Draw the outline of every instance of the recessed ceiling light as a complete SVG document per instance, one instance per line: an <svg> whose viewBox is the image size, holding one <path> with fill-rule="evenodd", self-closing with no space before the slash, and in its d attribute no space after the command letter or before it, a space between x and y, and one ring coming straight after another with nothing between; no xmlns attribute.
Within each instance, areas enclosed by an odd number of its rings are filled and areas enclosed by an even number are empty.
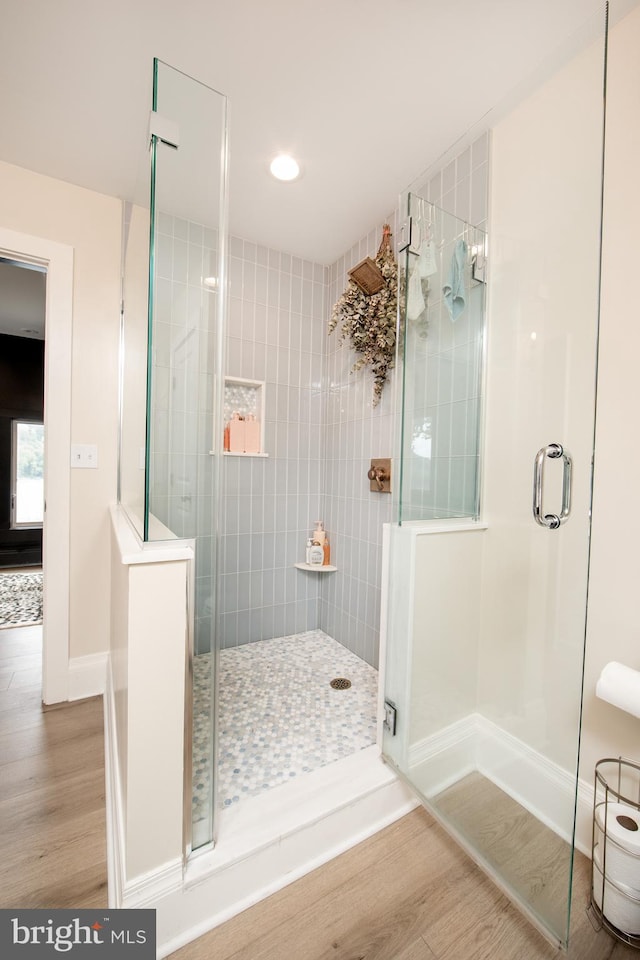
<svg viewBox="0 0 640 960"><path fill-rule="evenodd" d="M270 165L270 171L275 178L284 181L290 181L296 179L300 173L300 167L297 161L289 155L284 154L280 154L273 159Z"/></svg>

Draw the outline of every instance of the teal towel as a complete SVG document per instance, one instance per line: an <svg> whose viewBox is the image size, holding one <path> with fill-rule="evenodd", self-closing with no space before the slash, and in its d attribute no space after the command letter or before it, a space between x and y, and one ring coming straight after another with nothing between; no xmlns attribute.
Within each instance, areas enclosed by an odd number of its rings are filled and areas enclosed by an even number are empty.
<svg viewBox="0 0 640 960"><path fill-rule="evenodd" d="M463 239L459 239L455 245L450 266L448 278L443 287L443 296L453 322L459 317L465 306L464 272L467 258L467 244Z"/></svg>

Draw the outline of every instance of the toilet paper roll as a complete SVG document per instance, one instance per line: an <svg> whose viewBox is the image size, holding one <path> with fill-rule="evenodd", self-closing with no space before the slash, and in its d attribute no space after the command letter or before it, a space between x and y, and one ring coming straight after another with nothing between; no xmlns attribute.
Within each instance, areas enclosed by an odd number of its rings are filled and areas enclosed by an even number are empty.
<svg viewBox="0 0 640 960"><path fill-rule="evenodd" d="M600 851L606 851L605 866L607 877L615 883L623 884L630 889L633 895L640 898L640 813L628 805L610 802L606 807L607 813L607 839L605 848L604 839L605 803L596 808L596 822L599 829L597 841Z"/></svg>
<svg viewBox="0 0 640 960"><path fill-rule="evenodd" d="M599 828L604 831L606 822L607 836L615 841L619 846L633 854L640 856L640 811L628 804L610 801L598 805L596 809L596 821Z"/></svg>
<svg viewBox="0 0 640 960"><path fill-rule="evenodd" d="M640 672L617 662L610 662L603 669L596 685L596 696L601 699L631 714L636 717L640 717Z"/></svg>
<svg viewBox="0 0 640 960"><path fill-rule="evenodd" d="M621 885L615 885L602 875L602 865L599 844L594 847L594 861L597 868L593 872L593 897L595 902L609 922L621 932L634 936L640 935L640 900L634 898L633 892Z"/></svg>

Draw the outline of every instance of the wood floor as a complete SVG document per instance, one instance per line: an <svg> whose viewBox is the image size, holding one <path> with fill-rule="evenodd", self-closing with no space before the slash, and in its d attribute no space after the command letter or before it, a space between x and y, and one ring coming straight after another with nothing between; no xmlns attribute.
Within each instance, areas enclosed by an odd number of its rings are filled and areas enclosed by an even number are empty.
<svg viewBox="0 0 640 960"><path fill-rule="evenodd" d="M424 810L419 809L350 851L171 955L173 960L387 960L552 960L560 955L469 860ZM605 931L595 933L586 914L590 873L588 860L578 854L574 886L574 907L569 960L637 960L639 953L613 940Z"/></svg>
<svg viewBox="0 0 640 960"><path fill-rule="evenodd" d="M379 834L173 954L175 960L411 960L547 960L559 956L423 810L417 810ZM44 712L40 702L40 628L0 629L0 907L90 907L107 905L102 708L100 697ZM589 863L578 854L574 885L573 929L569 960L630 960L639 954L593 929L585 913L589 882Z"/></svg>
<svg viewBox="0 0 640 960"><path fill-rule="evenodd" d="M34 908L41 907L82 908L107 905L103 720L102 697L44 710L41 703L41 627L24 627L0 630L0 860L0 908Z"/></svg>
<svg viewBox="0 0 640 960"><path fill-rule="evenodd" d="M474 771L448 788L436 798L438 808L460 835L466 839L504 879L510 888L527 902L543 922L562 936L566 928L566 901L571 869L571 847L567 842L489 780Z"/></svg>

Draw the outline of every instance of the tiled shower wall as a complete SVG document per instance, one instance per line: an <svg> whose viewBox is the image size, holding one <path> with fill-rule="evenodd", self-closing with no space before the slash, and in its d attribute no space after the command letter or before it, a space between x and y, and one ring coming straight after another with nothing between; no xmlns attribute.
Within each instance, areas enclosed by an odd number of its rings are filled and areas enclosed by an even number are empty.
<svg viewBox="0 0 640 960"><path fill-rule="evenodd" d="M469 228L468 223L486 229L489 143L489 135L485 133L437 172L432 171L419 179L413 193L440 208L433 216L428 205L414 202L413 211L431 220L437 253L438 273L428 278L427 312L416 324L407 326L407 348L411 361L407 368L404 448L405 454L402 499L403 520L427 520L474 515L477 505L477 494L484 317L484 284L473 280L469 261L464 274L466 305L462 313L454 323L442 299L442 287L448 275L456 240L465 239L468 249L483 244L483 235Z"/></svg>
<svg viewBox="0 0 640 960"><path fill-rule="evenodd" d="M223 467L223 494L221 523L220 586L221 643L223 647L300 632L318 626L319 574L300 571L292 565L304 561L306 538L321 509L323 482L321 438L322 403L321 388L322 355L326 326L327 268L235 237L230 242L230 303L225 374L230 377L266 381L265 458L225 455Z"/></svg>
<svg viewBox="0 0 640 960"><path fill-rule="evenodd" d="M151 440L150 508L153 515L179 537L196 538L196 600L195 619L197 650L210 650L214 604L212 576L216 519L213 515L214 474L211 454L213 433L213 375L215 368L215 334L217 293L203 283L203 278L217 275L217 232L202 225L160 213L157 220L155 301L153 339L153 428Z"/></svg>
<svg viewBox="0 0 640 960"><path fill-rule="evenodd" d="M346 343L341 346L337 329L327 341L324 372L325 408L324 431L324 515L332 546L332 558L340 572L322 581L319 626L373 665L378 665L382 524L392 520L392 498L387 494L370 493L366 474L372 458L391 456L396 452L394 442L399 423L393 417L394 372L390 376L378 408L372 408L372 380L366 370L351 374L354 354ZM429 170L411 190L461 219L486 228L489 138L485 133L440 170ZM434 348L428 388L430 400L443 420L452 407L453 370L439 378L440 352L446 351L446 330L438 332L435 323L425 344ZM375 257L381 238L382 224L330 267L328 317L334 304L347 285L347 271L366 256ZM473 323L461 322L456 336L461 345L468 343L464 333ZM398 234L394 215L389 218L393 233ZM469 388L472 394L477 381L470 376ZM460 358L465 352L465 346L458 347ZM470 429L465 420L465 437ZM426 368L423 378L426 390Z"/></svg>
<svg viewBox="0 0 640 960"><path fill-rule="evenodd" d="M435 241L437 271L421 284L427 309L418 317L409 319L405 328L407 362L404 383L403 453L402 494L400 508L402 521L476 516L478 502L480 405L481 401L485 284L473 279L470 252L464 271L465 307L454 323L443 298L443 286L449 273L456 242L463 238L469 252L474 248L484 250L484 234L449 214L425 211ZM417 269L415 260L410 269Z"/></svg>
<svg viewBox="0 0 640 960"><path fill-rule="evenodd" d="M338 329L328 338L327 325L332 307L346 287L348 270L366 256L375 257L381 238L382 223L329 268L237 238L230 241L230 299L224 368L226 376L266 381L265 458L224 456L219 560L220 640L223 647L320 627L371 664L378 665L382 524L392 519L391 496L370 492L366 474L372 457L392 456L396 426L393 419L393 372L377 407L372 407L373 385L369 371L351 372L355 356ZM156 334L159 398L156 444L156 492L159 517L181 536L198 536L196 578L196 650L208 651L212 633L213 575L212 459L209 454L212 429L213 318L216 294L202 287L202 276L215 276L216 240L213 232L175 218L161 217L158 253L158 328ZM486 216L487 138L483 137L438 173L431 173L416 191L460 217L483 224ZM305 541L317 517L324 520L337 573L319 574L296 570L293 564L304 559ZM184 379L173 381L177 357ZM176 453L175 440L182 430L184 439Z"/></svg>
<svg viewBox="0 0 640 960"><path fill-rule="evenodd" d="M448 213L486 231L487 225L490 135L486 132L476 139L462 152L448 161L442 169L431 170L417 180L411 188L412 192L430 201Z"/></svg>
<svg viewBox="0 0 640 960"><path fill-rule="evenodd" d="M321 585L319 626L373 666L378 666L381 585L382 525L391 520L391 495L371 492L367 474L371 458L393 457L393 372L384 388L379 405L373 406L373 378L366 368L354 374L352 368L356 355L347 342L340 343L340 326L325 341L323 458L324 520L330 536L332 559L340 572L326 576ZM375 258L382 236L381 224L330 267L328 315L348 284L347 271L367 256ZM395 220L393 216L390 223L395 242Z"/></svg>

